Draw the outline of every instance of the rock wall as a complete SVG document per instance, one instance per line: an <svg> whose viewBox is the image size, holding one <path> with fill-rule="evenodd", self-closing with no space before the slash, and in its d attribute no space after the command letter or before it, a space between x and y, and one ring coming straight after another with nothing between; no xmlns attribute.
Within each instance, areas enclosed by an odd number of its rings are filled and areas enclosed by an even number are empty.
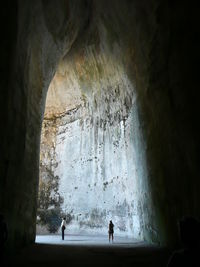
<svg viewBox="0 0 200 267"><path fill-rule="evenodd" d="M1 110L4 126L4 130L0 131L1 136L0 171L0 212L4 214L8 227L9 235L8 246L11 248L24 245L35 241L35 226L37 206L37 199L39 179L39 159L41 127L45 104L46 94L49 84L52 79L59 61L69 50L72 44L83 28L86 22L88 16L88 12L84 7L83 1L74 1L65 6L65 1L57 1L59 2L31 1L27 2L23 1L6 2L2 4L1 15L1 24L5 25L4 30L5 39L2 43L1 50L1 56L3 60L2 66L1 93ZM73 13L80 17L79 21L74 20Z"/></svg>
<svg viewBox="0 0 200 267"><path fill-rule="evenodd" d="M133 85L125 73L122 63L106 55L104 48L96 53L94 45L81 49L81 56L74 57L70 54L61 62L49 88L46 103L46 109L43 124L41 144L40 179L40 188L39 201L42 195L43 183L52 182L57 178L59 182L58 188L52 187L49 196L49 204L43 212L49 213L52 208L52 196L57 190L62 200L59 206L61 210L57 215L58 221L64 215L70 218L67 230L71 232L99 233L106 234L110 218L115 222L115 233L136 237L134 238L144 239L143 230L144 223L141 202L142 196L141 191L145 192L149 202L151 197L147 187L138 188L139 179L146 180L139 170L147 168L144 153L138 168L138 154L142 155L144 144L139 146L140 131L137 110L137 97ZM54 210L58 208L58 203L54 203ZM37 221L41 225L42 220Z"/></svg>
<svg viewBox="0 0 200 267"><path fill-rule="evenodd" d="M3 40L0 45L0 50L2 62L1 67L0 94L2 127L0 133L0 210L5 216L9 230L9 245L14 246L34 242L39 170L39 150L41 126L45 104L46 92L60 62L65 55L71 55L75 63L76 55L81 63L81 46L95 51L105 51L108 63L110 57L117 73L118 68L122 68L121 73L125 73L137 93L137 110L139 126L139 139L138 147L143 147L136 159L139 175L145 179L138 179L140 194L140 204L143 216L142 225L145 240L165 244L174 244L178 242L177 222L182 216L190 214L200 219L199 199L200 195L199 164L198 96L199 80L198 76L199 41L197 37L199 30L199 14L196 3L192 3L164 0L119 1L113 0L91 1L87 0L68 1L64 0L56 1L22 1L4 1L1 5L1 18ZM81 79L81 71L86 71L78 64L74 70L79 69L79 74L75 80L80 81L82 90L83 100L88 98L89 110L96 105L93 96L93 85L89 86L87 79ZM147 161L147 168L140 168L144 157ZM90 73L96 76L96 68L91 67ZM152 197L149 202L149 195L144 192L150 192ZM104 68L100 68L98 73L104 72ZM88 94L88 89L92 90L92 95ZM100 113L102 107L98 107Z"/></svg>

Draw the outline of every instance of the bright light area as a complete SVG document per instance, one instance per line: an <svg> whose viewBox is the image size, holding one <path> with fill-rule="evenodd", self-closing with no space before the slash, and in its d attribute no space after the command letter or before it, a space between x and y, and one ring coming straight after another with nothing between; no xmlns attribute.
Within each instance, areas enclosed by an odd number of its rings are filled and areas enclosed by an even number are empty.
<svg viewBox="0 0 200 267"><path fill-rule="evenodd" d="M37 235L36 238L36 243L45 244L63 245L86 246L90 245L95 246L109 246L130 247L138 246L142 245L142 246L146 245L146 243L138 241L138 240L132 238L128 238L117 236L114 237L114 241L113 243L108 241L108 236L92 235L91 236L87 235L65 235L65 240L62 240L61 235Z"/></svg>

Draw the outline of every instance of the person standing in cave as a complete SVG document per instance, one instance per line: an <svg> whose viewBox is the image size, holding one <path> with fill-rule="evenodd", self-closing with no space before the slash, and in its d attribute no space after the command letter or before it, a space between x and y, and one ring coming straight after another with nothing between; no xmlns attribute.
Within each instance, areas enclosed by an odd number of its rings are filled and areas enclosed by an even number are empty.
<svg viewBox="0 0 200 267"><path fill-rule="evenodd" d="M113 234L114 236L114 223L113 225L112 220L110 220L109 227L109 232L108 230L109 238L109 243L111 238L112 238L112 243L114 239L114 238Z"/></svg>
<svg viewBox="0 0 200 267"><path fill-rule="evenodd" d="M67 218L63 217L61 225L62 236L62 240L64 240L64 232L66 228L66 219Z"/></svg>

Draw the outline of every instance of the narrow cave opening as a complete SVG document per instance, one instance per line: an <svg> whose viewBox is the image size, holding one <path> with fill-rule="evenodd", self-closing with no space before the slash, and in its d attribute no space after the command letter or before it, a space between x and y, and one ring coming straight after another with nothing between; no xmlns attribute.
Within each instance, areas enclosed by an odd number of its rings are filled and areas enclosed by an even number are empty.
<svg viewBox="0 0 200 267"><path fill-rule="evenodd" d="M71 234L107 234L109 221L113 220L115 227L115 235L133 237L140 240L144 240L144 232L148 214L144 212L145 200L150 206L150 194L148 190L145 151L145 146L140 129L140 123L138 117L138 111L137 96L133 84L128 77L122 64L114 57L105 51L97 52L93 46L88 46L74 54L73 51L62 59L50 84L48 91L41 135L40 156L40 175L37 220L37 234L60 233L61 218L65 216L67 220L67 232Z"/></svg>

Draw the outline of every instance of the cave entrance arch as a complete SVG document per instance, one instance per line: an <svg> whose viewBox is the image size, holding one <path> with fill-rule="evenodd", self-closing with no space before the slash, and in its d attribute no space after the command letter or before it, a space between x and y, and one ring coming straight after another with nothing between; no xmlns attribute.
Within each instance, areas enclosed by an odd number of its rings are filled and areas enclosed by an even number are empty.
<svg viewBox="0 0 200 267"><path fill-rule="evenodd" d="M68 224L67 228L70 233L98 233L103 234L107 233L108 222L111 218L115 224L115 234L130 236L144 240L144 217L142 204L143 198L147 196L148 188L146 181L146 160L144 150L144 143L140 129L140 123L138 117L137 95L133 84L129 78L120 57L114 54L108 49L92 44L76 49L72 49L60 62L48 90L46 105L41 136L39 198L37 222L37 233L55 232L59 229L60 221L63 214L67 219Z"/></svg>
<svg viewBox="0 0 200 267"><path fill-rule="evenodd" d="M136 162L138 177L138 186L140 193L140 205L142 212L141 226L146 239L168 244L178 240L176 221L187 212L199 216L198 195L198 183L195 183L198 167L191 162L196 162L196 145L195 123L191 128L191 123L195 117L196 111L194 103L188 88L197 88L190 83L195 81L191 69L196 58L194 42L196 29L195 24L196 12L185 12L189 6L170 5L167 1L151 1L147 3L143 1L83 1L59 1L23 1L11 6L6 4L3 17L9 18L8 31L4 31L6 40L3 44L3 54L5 49L2 85L2 117L5 125L2 130L1 177L1 210L5 215L9 225L9 243L29 243L34 241L38 175L40 126L44 105L45 95L60 58L79 44L90 47L95 44L96 53L109 50L113 58L118 62L131 81L135 81L138 94L140 95L141 113L146 117L141 128L146 130L148 146L143 145L142 139L137 139L136 146L144 148L138 150ZM143 161L146 148L150 170L148 178L152 191L155 209L152 206L146 172ZM185 14L190 22L190 27L185 28ZM179 40L182 40L180 49ZM105 70L99 69L99 73Z"/></svg>

